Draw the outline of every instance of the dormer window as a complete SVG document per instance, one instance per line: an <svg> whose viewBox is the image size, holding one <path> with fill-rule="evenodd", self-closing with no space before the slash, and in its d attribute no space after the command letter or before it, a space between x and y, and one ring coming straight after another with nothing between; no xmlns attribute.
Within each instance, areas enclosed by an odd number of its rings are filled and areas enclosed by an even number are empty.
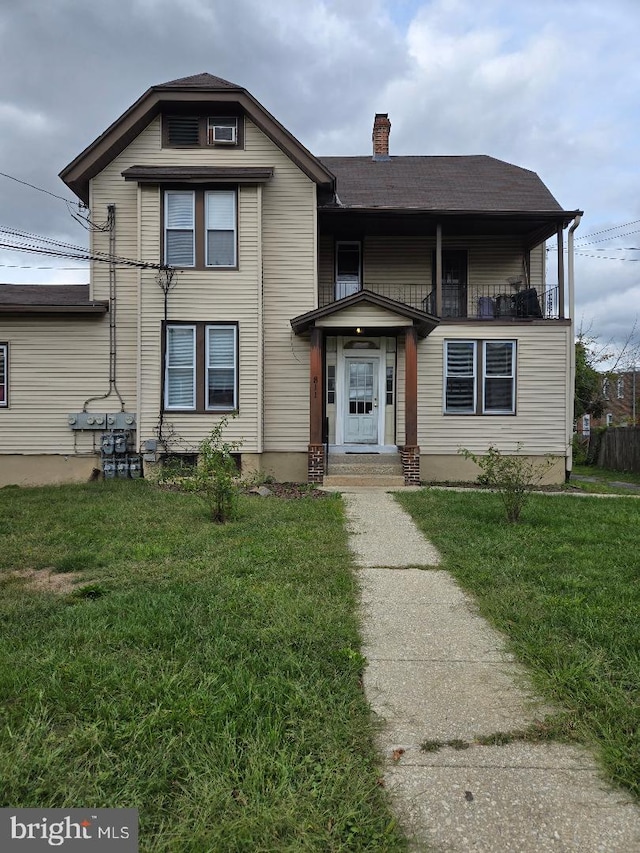
<svg viewBox="0 0 640 853"><path fill-rule="evenodd" d="M185 115L178 114L163 116L163 147L189 148L217 146L234 147L243 147L243 120L237 116L199 115Z"/></svg>

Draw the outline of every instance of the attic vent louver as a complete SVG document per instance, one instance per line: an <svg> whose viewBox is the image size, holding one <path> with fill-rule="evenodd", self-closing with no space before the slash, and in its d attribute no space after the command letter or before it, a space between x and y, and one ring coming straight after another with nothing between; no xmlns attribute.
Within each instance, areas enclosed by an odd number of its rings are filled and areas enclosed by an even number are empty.
<svg viewBox="0 0 640 853"><path fill-rule="evenodd" d="M197 116L169 116L167 119L167 137L170 145L179 146L194 146L199 144L199 120Z"/></svg>

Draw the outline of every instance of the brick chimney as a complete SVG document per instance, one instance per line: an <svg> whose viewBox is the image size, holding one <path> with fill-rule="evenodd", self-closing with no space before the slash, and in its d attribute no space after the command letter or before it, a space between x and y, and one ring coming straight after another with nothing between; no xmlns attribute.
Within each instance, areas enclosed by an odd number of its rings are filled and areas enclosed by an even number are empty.
<svg viewBox="0 0 640 853"><path fill-rule="evenodd" d="M373 160L389 160L389 136L391 127L391 123L386 113L377 113L375 116L372 135L373 147Z"/></svg>

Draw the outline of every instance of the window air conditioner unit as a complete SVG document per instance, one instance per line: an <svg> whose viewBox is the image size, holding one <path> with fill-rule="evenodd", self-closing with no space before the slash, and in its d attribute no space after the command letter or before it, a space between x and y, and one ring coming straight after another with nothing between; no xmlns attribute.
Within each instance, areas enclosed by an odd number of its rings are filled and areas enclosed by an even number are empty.
<svg viewBox="0 0 640 853"><path fill-rule="evenodd" d="M222 144L235 145L237 140L237 125L235 121L212 123L209 126L209 144Z"/></svg>

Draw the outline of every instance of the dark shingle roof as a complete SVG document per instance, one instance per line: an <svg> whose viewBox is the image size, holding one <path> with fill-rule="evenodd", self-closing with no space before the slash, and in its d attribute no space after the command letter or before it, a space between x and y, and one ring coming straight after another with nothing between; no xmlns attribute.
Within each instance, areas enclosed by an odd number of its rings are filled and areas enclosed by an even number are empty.
<svg viewBox="0 0 640 853"><path fill-rule="evenodd" d="M463 211L512 211L523 212L540 211L557 212L563 210L536 173L485 155L467 156L397 156L375 161L370 157L322 157L318 159L337 177L337 194L340 204L345 207Z"/></svg>
<svg viewBox="0 0 640 853"><path fill-rule="evenodd" d="M75 313L104 313L107 308L107 303L100 301L89 301L89 285L29 285L0 284L0 313L9 313L19 311L24 311L46 313L70 312Z"/></svg>
<svg viewBox="0 0 640 853"><path fill-rule="evenodd" d="M205 72L198 74L176 79L162 84L158 84L155 88L182 88L205 89L242 89L243 87L231 82Z"/></svg>

